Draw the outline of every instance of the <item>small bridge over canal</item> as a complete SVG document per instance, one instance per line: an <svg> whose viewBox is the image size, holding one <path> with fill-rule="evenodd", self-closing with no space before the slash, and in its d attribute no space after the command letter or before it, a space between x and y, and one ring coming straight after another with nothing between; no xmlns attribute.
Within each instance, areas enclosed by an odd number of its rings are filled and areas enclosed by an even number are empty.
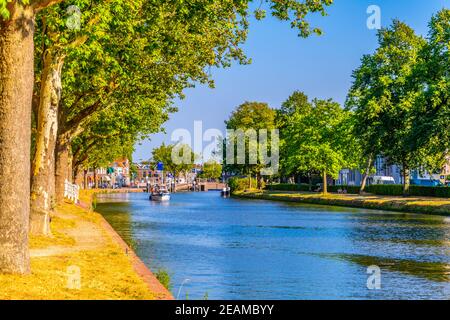
<svg viewBox="0 0 450 320"><path fill-rule="evenodd" d="M176 187L176 191L200 191L199 192L216 191L214 190L220 191L227 186L226 185L225 183L215 182L199 182L199 183L195 185L195 190L194 189L192 184L177 184Z"/></svg>

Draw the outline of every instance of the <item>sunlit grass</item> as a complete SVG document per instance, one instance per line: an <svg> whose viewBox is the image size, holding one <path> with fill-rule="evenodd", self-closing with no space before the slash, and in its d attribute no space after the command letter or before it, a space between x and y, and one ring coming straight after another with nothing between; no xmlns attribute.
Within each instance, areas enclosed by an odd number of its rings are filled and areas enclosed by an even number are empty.
<svg viewBox="0 0 450 320"><path fill-rule="evenodd" d="M329 194L325 195L319 193L297 192L275 191L248 191L244 192L238 192L234 195L240 197L255 198L269 200L293 202L329 205L353 207L407 212L429 214L450 215L450 200L441 198L409 197L405 198L401 197L379 196L371 195L366 196L352 195Z"/></svg>
<svg viewBox="0 0 450 320"><path fill-rule="evenodd" d="M111 245L99 250L82 252L61 256L32 259L32 274L27 276L0 275L0 299L84 299L150 299L154 298L147 286L133 270L128 258L119 248ZM68 288L69 275L67 269L72 266L80 268L81 283L80 290Z"/></svg>
<svg viewBox="0 0 450 320"><path fill-rule="evenodd" d="M30 243L32 249L44 250L58 246L63 253L66 248L68 253L31 258L32 273L26 276L12 275L0 275L0 299L20 300L25 299L68 299L72 300L85 299L154 299L155 295L150 290L148 286L134 270L130 259L122 248L113 241L101 225L103 219L96 213L87 211L71 204L64 204L57 208L55 215L52 219L51 227L53 236L49 238L41 237L31 237ZM99 232L105 240L93 249L77 251L77 244L75 240L67 235L64 231L75 231L78 225L88 222L99 228ZM75 288L71 289L68 282L71 276L69 267L74 267L80 271L80 286L79 290Z"/></svg>
<svg viewBox="0 0 450 320"><path fill-rule="evenodd" d="M53 216L51 224L50 224L52 236L51 237L41 236L30 236L30 249L34 249L43 248L50 246L60 245L65 246L71 246L75 245L75 240L63 232L62 231L74 228L76 224L74 220L66 219L57 216Z"/></svg>

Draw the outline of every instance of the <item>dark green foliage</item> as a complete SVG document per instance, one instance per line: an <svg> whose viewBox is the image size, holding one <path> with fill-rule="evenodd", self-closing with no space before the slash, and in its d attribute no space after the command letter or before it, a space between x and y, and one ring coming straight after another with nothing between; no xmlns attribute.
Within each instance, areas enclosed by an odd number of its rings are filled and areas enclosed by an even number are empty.
<svg viewBox="0 0 450 320"><path fill-rule="evenodd" d="M151 163L154 168L158 162L162 162L164 165L164 171L172 173L175 177L182 173L186 173L192 169L197 158L197 156L193 153L191 148L185 144L174 144L166 145L163 143L160 147L153 149L152 154L152 159ZM173 155L178 153L179 159L175 159Z"/></svg>
<svg viewBox="0 0 450 320"><path fill-rule="evenodd" d="M432 187L411 185L410 190L410 195L413 196L437 197L450 198L450 187ZM366 192L377 195L398 196L403 196L403 185L372 185L367 187L366 188ZM274 184L266 186L266 189L270 191L290 191L305 192L309 191L309 185L305 184ZM359 194L360 188L359 186L339 186L329 186L328 188L330 192L337 193L339 189L346 190L348 194Z"/></svg>
<svg viewBox="0 0 450 320"><path fill-rule="evenodd" d="M450 198L450 188L446 187L433 187L421 186L412 185L410 188L410 196L416 196L437 197ZM366 188L367 193L372 193L378 195L403 196L403 189L402 185L371 185Z"/></svg>
<svg viewBox="0 0 450 320"><path fill-rule="evenodd" d="M340 105L332 100L324 100L314 99L310 102L304 93L298 91L293 93L283 105L277 115L277 124L280 128L281 134L281 174L298 174L311 175L319 172L325 180L329 176L337 178L341 168L355 168L360 161L359 150L351 130L352 126L352 112L342 109Z"/></svg>
<svg viewBox="0 0 450 320"><path fill-rule="evenodd" d="M296 191L305 192L310 191L310 186L307 184L274 184L270 185L267 185L266 188L267 190L272 191Z"/></svg>
<svg viewBox="0 0 450 320"><path fill-rule="evenodd" d="M275 121L276 112L267 103L257 102L245 102L236 108L225 122L227 129L234 130L241 130L245 133L252 132L257 135L259 130L271 130L276 128ZM227 151L232 150L237 147L232 147L231 140L236 144L242 139L245 139L245 164L227 164L225 167L225 171L233 172L244 175L259 175L265 166L265 165L261 159L261 155L258 149L258 144L252 139L250 139L250 135L245 135L245 137L240 137L236 131L235 133L230 135L225 142L225 147ZM235 150L234 153L234 161L239 162ZM251 159L255 157L256 161L252 162Z"/></svg>
<svg viewBox="0 0 450 320"><path fill-rule="evenodd" d="M237 195L239 197L253 199L298 203L307 203L311 204L336 206L362 208L380 210L426 214L450 216L450 211L448 205L444 204L431 205L429 201L423 201L419 202L414 199L402 198L393 199L392 201L387 201L382 197L377 198L371 197L325 197L320 194L314 195L309 194L305 195L300 193L287 195L285 194L265 192L266 193L252 193L250 192Z"/></svg>
<svg viewBox="0 0 450 320"><path fill-rule="evenodd" d="M411 194L413 195L420 196L437 197L450 198L450 188L446 187L437 187L417 186L411 186Z"/></svg>
<svg viewBox="0 0 450 320"><path fill-rule="evenodd" d="M171 290L172 287L171 280L169 273L165 270L163 269L159 269L156 273L155 275L158 280L167 290Z"/></svg>
<svg viewBox="0 0 450 320"><path fill-rule="evenodd" d="M411 170L422 167L430 171L439 171L448 149L448 115L449 105L448 46L450 18L450 11L442 10L430 22L430 32L428 40L416 34L412 28L400 21L394 20L390 27L381 29L378 34L379 48L371 55L366 55L362 58L361 65L353 74L354 81L349 93L346 105L348 109L353 110L355 123L353 135L358 138L358 144L367 158L380 154L388 158L390 162L401 165L404 182L403 194L409 194L409 176Z"/></svg>
<svg viewBox="0 0 450 320"><path fill-rule="evenodd" d="M214 160L207 161L209 162L204 163L202 171L200 175L199 176L200 178L209 179L220 179L222 175L222 165Z"/></svg>
<svg viewBox="0 0 450 320"><path fill-rule="evenodd" d="M230 188L232 193L239 191L243 191L252 188L256 188L257 186L257 180L253 178L251 178L251 187L250 184L250 178L241 178L235 177L230 179L229 178L228 184Z"/></svg>
<svg viewBox="0 0 450 320"><path fill-rule="evenodd" d="M334 186L329 186L328 188L330 192L335 192L337 193L339 189L344 190L346 190L348 194L359 194L360 192L360 186L341 186L338 185Z"/></svg>

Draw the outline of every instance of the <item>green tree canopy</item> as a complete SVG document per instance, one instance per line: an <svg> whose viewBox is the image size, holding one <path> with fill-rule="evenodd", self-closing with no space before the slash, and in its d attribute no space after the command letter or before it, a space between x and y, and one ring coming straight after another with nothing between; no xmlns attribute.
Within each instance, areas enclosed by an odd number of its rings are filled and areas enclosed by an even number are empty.
<svg viewBox="0 0 450 320"><path fill-rule="evenodd" d="M410 142L417 148L427 148L432 152L440 154L445 153L450 149L450 76L448 70L450 70L450 9L443 9L432 17L429 27L428 41L420 53L418 62L414 72L413 79L419 87L419 94L414 104L414 109L412 114L414 131Z"/></svg>
<svg viewBox="0 0 450 320"><path fill-rule="evenodd" d="M299 113L305 112L311 108L311 105L307 96L304 92L296 91L282 104L281 108L276 110L276 125L279 130L280 134L280 169L281 175L285 177L288 176L301 173L308 174L313 173L312 170L308 170L308 172L303 172L291 171L298 169L288 165L286 161L288 158L288 146L290 142L289 132L287 129L291 123L292 119L291 118L294 114Z"/></svg>
<svg viewBox="0 0 450 320"><path fill-rule="evenodd" d="M202 171L200 175L200 178L211 179L217 179L221 178L222 172L222 165L216 161L212 160L206 161L203 165Z"/></svg>
<svg viewBox="0 0 450 320"><path fill-rule="evenodd" d="M304 99L300 99L301 105L292 112L284 129L284 135L288 141L285 143L285 153L284 165L289 172L321 172L324 179L324 193L326 193L327 176L337 177L338 173L342 168L354 166L355 153L353 136L351 135L350 116L350 112L346 111L337 103L330 100L321 100L315 99L310 103L305 103ZM292 99L287 102L286 107L292 100Z"/></svg>
<svg viewBox="0 0 450 320"><path fill-rule="evenodd" d="M263 160L261 153L261 148L269 148L271 139L270 135L267 142L259 141L261 130L267 130L269 134L271 130L276 128L275 121L276 113L267 103L255 102L245 102L236 108L225 122L227 130L232 130L224 143L225 154L233 154L233 163L229 163L231 159L227 157L225 170L232 172L243 174L260 176L261 171L266 165ZM240 142L244 148L245 154L241 154L239 147Z"/></svg>
<svg viewBox="0 0 450 320"><path fill-rule="evenodd" d="M408 194L411 169L427 165L433 165L439 161L434 154L430 154L426 147L418 147L410 138L415 135L416 129L413 125L414 112L413 107L417 97L420 92L418 82L414 80L414 71L420 58L420 54L426 43L425 39L415 34L414 30L404 23L395 19L391 27L381 30L378 35L379 47L373 55L367 55L363 57L361 67L354 72L354 82L349 94L347 105L355 114L355 134L365 155L372 158L381 153L392 163L401 164L404 178L404 192Z"/></svg>
<svg viewBox="0 0 450 320"><path fill-rule="evenodd" d="M175 144L166 145L163 143L160 147L156 148L152 151L152 159L151 164L155 167L158 162L162 162L164 166L164 171L169 172L175 177L176 177L181 173L188 171L192 169L197 158L197 157L190 147L186 145L173 145ZM178 161L179 158L183 158L183 160L189 159L191 161Z"/></svg>

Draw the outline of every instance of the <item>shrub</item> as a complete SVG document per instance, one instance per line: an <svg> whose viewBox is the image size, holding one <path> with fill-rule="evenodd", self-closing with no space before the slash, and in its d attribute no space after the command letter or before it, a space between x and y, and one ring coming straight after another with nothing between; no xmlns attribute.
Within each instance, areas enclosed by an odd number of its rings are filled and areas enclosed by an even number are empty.
<svg viewBox="0 0 450 320"><path fill-rule="evenodd" d="M337 193L339 189L344 190L346 190L348 194L359 194L360 190L360 186L344 186L337 185L333 186L328 186L328 191L331 192L335 192Z"/></svg>
<svg viewBox="0 0 450 320"><path fill-rule="evenodd" d="M450 198L450 188L448 187L435 187L435 196L437 197Z"/></svg>
<svg viewBox="0 0 450 320"><path fill-rule="evenodd" d="M310 191L310 187L309 184L273 184L268 186L267 185L267 190L272 191L292 191L305 192ZM328 186L328 191L331 192L338 192L339 189L343 189L347 190L348 193L353 194L358 194L360 189L360 187L356 186ZM314 190L315 186L313 186Z"/></svg>
<svg viewBox="0 0 450 320"><path fill-rule="evenodd" d="M270 191L310 191L310 186L307 184L270 184L272 185L268 185L266 189Z"/></svg>
<svg viewBox="0 0 450 320"><path fill-rule="evenodd" d="M450 188L446 187L435 187L423 186L411 185L409 194L412 196L440 197L445 198L450 198ZM403 185L371 185L366 187L366 191L374 194L379 195L402 196L403 194Z"/></svg>
<svg viewBox="0 0 450 320"><path fill-rule="evenodd" d="M410 194L413 195L417 196L438 197L449 198L450 196L450 188L446 187L438 187L418 186L411 186L410 189Z"/></svg>
<svg viewBox="0 0 450 320"><path fill-rule="evenodd" d="M162 269L159 269L156 273L155 275L158 280L166 289L170 291L172 287L171 283L171 279L169 274L166 270Z"/></svg>
<svg viewBox="0 0 450 320"><path fill-rule="evenodd" d="M413 196L439 197L444 198L450 198L450 187L434 187L411 185L410 188L410 195ZM365 191L376 195L403 196L403 185L371 185L366 187ZM270 191L295 191L302 192L309 191L309 185L305 184L270 184L266 189ZM339 189L346 189L348 194L359 194L360 188L359 186L328 186L328 191L337 193Z"/></svg>
<svg viewBox="0 0 450 320"><path fill-rule="evenodd" d="M230 179L229 178L228 185L232 193L238 191L242 191L246 190L250 188L250 179L248 178L241 178L235 177ZM256 188L257 186L257 181L255 178L251 178L251 184L252 188ZM262 188L263 186L264 188L264 182L263 184Z"/></svg>
<svg viewBox="0 0 450 320"><path fill-rule="evenodd" d="M381 195L398 196L402 196L403 194L403 186L401 185L370 185L365 188L365 191L376 195Z"/></svg>

